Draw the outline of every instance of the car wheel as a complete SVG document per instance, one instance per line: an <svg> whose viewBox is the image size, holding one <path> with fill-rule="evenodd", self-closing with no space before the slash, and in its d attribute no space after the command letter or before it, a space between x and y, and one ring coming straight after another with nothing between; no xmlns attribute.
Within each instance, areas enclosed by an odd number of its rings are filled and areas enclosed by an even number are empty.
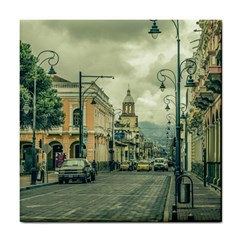
<svg viewBox="0 0 240 240"><path fill-rule="evenodd" d="M58 182L59 184L63 184L63 180L59 180Z"/></svg>
<svg viewBox="0 0 240 240"><path fill-rule="evenodd" d="M85 176L83 180L82 181L83 183L87 183L87 174L85 174Z"/></svg>
<svg viewBox="0 0 240 240"><path fill-rule="evenodd" d="M92 176L90 172L89 177L87 180L89 182L93 181L92 180Z"/></svg>
<svg viewBox="0 0 240 240"><path fill-rule="evenodd" d="M95 181L96 178L95 173L92 173L92 181Z"/></svg>
<svg viewBox="0 0 240 240"><path fill-rule="evenodd" d="M65 183L68 184L69 182L69 180L65 180Z"/></svg>

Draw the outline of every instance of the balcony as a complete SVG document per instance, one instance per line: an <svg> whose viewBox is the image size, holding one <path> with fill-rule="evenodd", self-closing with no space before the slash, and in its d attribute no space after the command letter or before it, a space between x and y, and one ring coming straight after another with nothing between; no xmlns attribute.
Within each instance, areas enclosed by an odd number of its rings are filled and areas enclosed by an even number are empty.
<svg viewBox="0 0 240 240"><path fill-rule="evenodd" d="M199 92L199 93L195 98L193 101L193 103L196 107L202 109L200 110L205 110L214 102L214 98L212 92L206 91L201 91L203 92Z"/></svg>
<svg viewBox="0 0 240 240"><path fill-rule="evenodd" d="M208 67L208 74L221 74L222 72L222 67L220 67L222 66L212 65Z"/></svg>
<svg viewBox="0 0 240 240"><path fill-rule="evenodd" d="M222 67L220 66L209 66L207 76L207 81L205 81L205 85L207 89L208 90L213 92L214 93L221 94L221 92L222 86L221 88L222 82Z"/></svg>

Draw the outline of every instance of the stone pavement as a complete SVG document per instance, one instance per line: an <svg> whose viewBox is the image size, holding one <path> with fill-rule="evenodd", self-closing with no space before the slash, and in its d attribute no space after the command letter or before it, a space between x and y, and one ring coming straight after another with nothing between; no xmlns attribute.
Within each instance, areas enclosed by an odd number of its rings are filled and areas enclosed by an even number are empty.
<svg viewBox="0 0 240 240"><path fill-rule="evenodd" d="M222 222L222 196L221 192L208 185L205 188L203 185L203 181L199 179L196 175L190 172L187 172L186 175L190 176L193 182L193 209L192 206L192 192L190 191L190 203L179 203L177 198L175 198L175 181L173 177L170 190L168 197L167 203L165 209L165 216L164 221L167 222ZM184 178L184 183L190 183L190 181L186 178ZM174 207L177 210L174 213Z"/></svg>
<svg viewBox="0 0 240 240"><path fill-rule="evenodd" d="M177 202L177 214L173 214L173 205L176 206L175 201L175 180L174 176L172 177L171 184L166 203L165 207L164 216L164 222L222 222L222 201L221 192L208 185L205 187L203 186L203 182L193 174L190 172L185 173L190 176L193 182L193 209L192 206L192 200L190 197L190 203L184 204ZM58 180L56 172L50 172L48 175L48 181L45 174L45 184L37 180L36 185L31 185L31 175L25 175L20 177L20 191L32 188L46 186L44 185L56 184ZM185 183L187 183L188 179L184 178Z"/></svg>

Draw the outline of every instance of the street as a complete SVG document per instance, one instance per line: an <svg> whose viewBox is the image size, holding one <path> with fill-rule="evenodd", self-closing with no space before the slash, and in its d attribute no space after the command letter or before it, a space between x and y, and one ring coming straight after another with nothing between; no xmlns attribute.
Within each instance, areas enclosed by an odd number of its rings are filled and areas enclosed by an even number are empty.
<svg viewBox="0 0 240 240"><path fill-rule="evenodd" d="M25 222L163 222L164 210L171 180L173 176L173 172L156 172L152 171L148 172L127 172L129 171L108 173L100 173L97 177L96 181L87 184L81 183L58 184L29 190L20 192L20 221Z"/></svg>

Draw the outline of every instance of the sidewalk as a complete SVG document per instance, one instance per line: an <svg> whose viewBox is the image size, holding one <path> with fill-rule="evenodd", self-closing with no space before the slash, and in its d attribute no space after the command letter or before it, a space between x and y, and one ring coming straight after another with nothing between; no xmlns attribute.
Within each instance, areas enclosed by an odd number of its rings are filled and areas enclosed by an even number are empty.
<svg viewBox="0 0 240 240"><path fill-rule="evenodd" d="M47 177L45 173L45 180L43 184L42 181L36 181L36 185L31 185L31 175L24 175L20 176L20 191L25 190L32 188L39 187L45 185L49 185L56 184L58 181L58 176L56 172L49 172Z"/></svg>
<svg viewBox="0 0 240 240"><path fill-rule="evenodd" d="M203 183L197 176L190 172L187 172L186 175L190 176L193 182L193 209L192 206L192 194L190 191L190 202L186 204L180 203L177 202L177 214L172 214L173 212L172 206L175 204L175 182L174 177L171 185L167 206L168 208L168 215L164 221L171 222L222 222L222 209L221 192L208 185L204 188ZM185 183L189 182L188 178L184 178Z"/></svg>

